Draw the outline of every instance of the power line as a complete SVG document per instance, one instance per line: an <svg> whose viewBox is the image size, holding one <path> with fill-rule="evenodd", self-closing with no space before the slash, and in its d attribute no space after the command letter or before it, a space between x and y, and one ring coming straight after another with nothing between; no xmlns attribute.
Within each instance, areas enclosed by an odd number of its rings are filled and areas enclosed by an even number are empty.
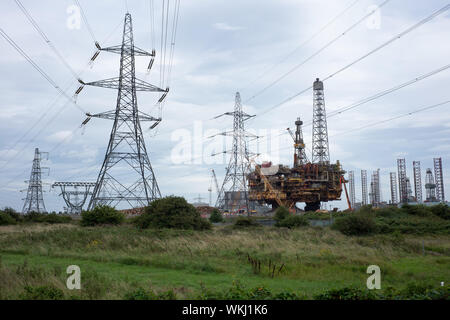
<svg viewBox="0 0 450 320"><path fill-rule="evenodd" d="M76 73L71 67L60 53L49 39L30 14L20 1L21 0L15 0L16 3L19 8L27 18L34 28L40 35L47 44L59 59L72 74L75 78L77 78L77 74Z"/></svg>
<svg viewBox="0 0 450 320"><path fill-rule="evenodd" d="M321 28L306 40L298 46L286 56L276 63L262 72L262 73L239 91L243 91L254 83L263 78L267 74L296 53L299 50L314 39L324 31L330 26L338 19L342 16L358 2L361 0L355 0L337 15L333 17L330 21Z"/></svg>
<svg viewBox="0 0 450 320"><path fill-rule="evenodd" d="M94 34L92 29L88 21L84 11L79 1L78 0L74 0L76 4L80 9L80 12L83 20L86 25L87 28L94 42L98 42L97 41Z"/></svg>
<svg viewBox="0 0 450 320"><path fill-rule="evenodd" d="M287 72L282 75L272 82L256 93L244 102L246 103L265 92L267 90L298 69L326 49L345 35L364 21L369 17L377 10L386 4L391 0L386 0L382 3L375 9L365 15L356 22L349 27L335 38L330 41L322 47L300 63L295 66Z"/></svg>
<svg viewBox="0 0 450 320"><path fill-rule="evenodd" d="M323 82L333 77L343 71L347 69L371 55L375 53L388 45L392 43L396 40L411 32L424 24L430 21L437 16L450 9L450 4L440 9L429 16L390 39L379 46L372 50L350 63L327 76L321 80ZM291 96L279 103L269 108L257 115L260 116L269 112L292 100L297 97L311 89L312 85ZM254 119L253 117L250 121Z"/></svg>

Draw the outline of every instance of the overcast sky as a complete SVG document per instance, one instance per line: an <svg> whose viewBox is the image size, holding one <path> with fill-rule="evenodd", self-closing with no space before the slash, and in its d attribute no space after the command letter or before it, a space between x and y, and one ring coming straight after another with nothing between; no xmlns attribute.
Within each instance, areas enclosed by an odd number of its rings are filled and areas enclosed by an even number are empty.
<svg viewBox="0 0 450 320"><path fill-rule="evenodd" d="M262 139L259 145L260 151L266 151L265 159L292 165L292 137L283 133L300 116L306 124L312 120L312 90L307 91L281 106L266 111L311 85L315 78L324 78L352 62L446 5L444 0L415 1L391 0L375 15L359 24L287 76L260 93L263 89L337 37L383 1L356 0L258 0L181 0L180 13L169 93L162 112L163 120L155 130L148 130L148 125L143 125L147 148L162 194L183 195L191 202L200 194L207 203L211 179L210 168L215 168L220 184L225 172L226 162L223 157L210 158L211 151L221 152L226 148L213 139L203 139L203 158L199 156L198 147L192 148L193 161L179 163L176 156L180 135L196 135L201 127L203 137L232 128L232 118L210 119L233 109L236 90L240 92L246 113L258 115L246 124L248 129L263 135L273 132L272 139ZM112 122L93 118L84 129L78 128L86 116L63 96L54 102L59 94L33 67L4 40L0 38L1 97L0 156L0 207L10 206L21 211L25 194L19 191L27 188L35 146L50 152L48 161L43 161L42 166L50 167L50 174L42 176L46 183L44 198L47 210L61 211L65 204L56 189L51 191L49 185L55 181L95 181L104 157ZM382 200L390 200L389 172L396 171L396 158L406 157L408 176L412 179L412 160L421 161L423 185L426 167L433 168L433 157L442 157L446 197L450 197L450 104L363 129L357 128L449 100L450 70L445 70L435 75L336 116L328 119L331 161L339 160L346 171L355 169L357 202L361 199L360 170L367 169L370 183L370 173L379 168L381 172ZM324 82L326 107L328 113L450 64L450 17L447 11ZM78 28L71 26L74 1L22 0L23 4L70 66L86 82L118 76L119 57L102 51L92 67L85 68L96 47L83 20ZM78 86L76 79L34 29L13 0L5 0L0 3L0 27L71 97ZM96 39L104 46L120 44L123 19L127 9L124 1L106 0L93 1L79 0ZM135 45L147 50L152 49L149 1L128 0L128 9L133 19ZM115 109L116 94L114 90L86 87L78 97L78 105L92 113ZM157 58L150 75L145 74L148 58L137 58L137 76L159 86L160 63ZM152 93L138 93L139 110L159 116L155 103L160 96ZM161 17L161 1L155 0L156 49L158 57ZM305 126L303 132L307 147L311 146L311 126ZM337 201L331 204L343 208L345 203ZM344 14L333 20L340 12L349 7ZM314 35L311 41L295 50Z"/></svg>

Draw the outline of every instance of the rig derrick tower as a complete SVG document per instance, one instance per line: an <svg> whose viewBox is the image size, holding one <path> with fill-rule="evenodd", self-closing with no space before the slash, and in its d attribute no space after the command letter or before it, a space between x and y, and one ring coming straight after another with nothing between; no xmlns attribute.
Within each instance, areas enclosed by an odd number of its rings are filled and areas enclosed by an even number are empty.
<svg viewBox="0 0 450 320"><path fill-rule="evenodd" d="M400 203L407 203L409 199L408 198L408 190L407 181L408 179L406 175L406 162L404 158L400 158L402 159L397 159L398 181L399 179L399 188L400 200L399 198Z"/></svg>
<svg viewBox="0 0 450 320"><path fill-rule="evenodd" d="M161 120L138 110L137 91L156 92L163 93L158 102L162 102L170 89L162 89L135 77L135 56L144 56L151 57L150 69L155 56L155 51L149 52L141 49L134 45L132 21L131 15L127 13L124 20L123 36L121 45L103 48L96 43L98 50L120 54L120 72L118 77L86 83L79 80L82 85L78 90L77 95L85 85L114 89L118 90L116 109L96 114L87 114L87 118L82 125L86 124L92 117L114 120L105 157L101 168L88 206L88 210L100 205L140 207L146 206L153 200L162 197L148 156L141 127L141 121L153 122L149 129L154 128Z"/></svg>
<svg viewBox="0 0 450 320"><path fill-rule="evenodd" d="M23 214L27 214L32 212L39 213L47 213L45 206L43 198L42 182L41 178L42 174L42 169L49 169L47 168L41 167L40 163L42 159L42 155L46 154L48 158L48 152L40 152L39 148L35 148L35 153L33 161L32 168L29 180L24 182L28 182L28 186L27 193L24 204L22 211Z"/></svg>
<svg viewBox="0 0 450 320"><path fill-rule="evenodd" d="M327 125L325 106L324 95L324 89L323 82L316 78L316 80L313 84L313 119L312 152L312 163L326 164L330 164L329 147Z"/></svg>
<svg viewBox="0 0 450 320"><path fill-rule="evenodd" d="M426 201L429 202L435 202L437 201L436 196L436 185L431 168L427 168L426 173L425 181L426 197Z"/></svg>
<svg viewBox="0 0 450 320"><path fill-rule="evenodd" d="M436 190L436 196L437 200L441 202L445 202L444 184L443 180L442 159L443 158L435 158L433 159L434 167L435 178Z"/></svg>
<svg viewBox="0 0 450 320"><path fill-rule="evenodd" d="M397 180L396 173L394 172L390 172L390 182L391 200L391 204L398 204L398 197Z"/></svg>
<svg viewBox="0 0 450 320"><path fill-rule="evenodd" d="M243 112L240 95L238 91L235 96L235 106L233 112L227 112L215 118L225 115L233 116L233 132L222 132L220 135L230 136L234 137L231 151L224 151L224 153L230 153L231 155L226 171L225 177L221 186L215 206L227 211L233 211L245 209L249 214L249 205L247 181L247 176L250 172L250 153L248 149L247 138L251 135L245 131L244 122L254 116Z"/></svg>
<svg viewBox="0 0 450 320"><path fill-rule="evenodd" d="M349 171L349 190L351 207L354 208L355 208L356 199L355 188L355 178L354 171Z"/></svg>
<svg viewBox="0 0 450 320"><path fill-rule="evenodd" d="M367 170L361 170L361 179L362 201L362 205L367 205L368 203L368 199L367 180Z"/></svg>
<svg viewBox="0 0 450 320"><path fill-rule="evenodd" d="M420 161L413 161L413 172L414 178L415 196L416 202L421 203L423 202L422 193L421 171Z"/></svg>

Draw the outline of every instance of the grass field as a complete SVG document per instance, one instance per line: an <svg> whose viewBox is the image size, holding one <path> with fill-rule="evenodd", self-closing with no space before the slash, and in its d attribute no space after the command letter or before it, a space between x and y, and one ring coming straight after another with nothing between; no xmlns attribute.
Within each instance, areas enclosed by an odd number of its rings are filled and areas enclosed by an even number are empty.
<svg viewBox="0 0 450 320"><path fill-rule="evenodd" d="M450 278L450 235L426 236L393 234L353 237L346 236L329 228L306 227L293 230L270 227L251 228L247 230L236 230L229 226L214 227L211 231L140 230L128 224L118 226L90 227L81 227L75 223L69 224L51 225L43 224L25 224L0 227L0 299L30 298L30 289L44 287L58 288L66 299L125 299L140 289L151 290L161 298L195 299L211 297L211 292L223 292L237 286L263 289L275 293L296 293L299 297L310 298L329 289L352 287L366 290L367 266L374 264L381 267L382 289L390 287L401 289L411 284L437 287L443 281L448 285ZM81 290L68 290L65 284L68 276L65 271L68 265L78 265L81 269Z"/></svg>

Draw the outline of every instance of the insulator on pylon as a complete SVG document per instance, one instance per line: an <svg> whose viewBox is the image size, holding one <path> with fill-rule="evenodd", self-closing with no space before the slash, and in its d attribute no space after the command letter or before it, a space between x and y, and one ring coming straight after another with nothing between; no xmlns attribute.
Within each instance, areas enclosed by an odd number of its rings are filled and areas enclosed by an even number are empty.
<svg viewBox="0 0 450 320"><path fill-rule="evenodd" d="M158 120L149 128L150 130L155 128L161 121L162 120Z"/></svg>
<svg viewBox="0 0 450 320"><path fill-rule="evenodd" d="M78 82L83 85L85 85L85 83L80 79L78 79Z"/></svg>
<svg viewBox="0 0 450 320"><path fill-rule="evenodd" d="M147 69L147 73L149 73L151 69L154 62L154 57L152 57L150 61Z"/></svg>
<svg viewBox="0 0 450 320"><path fill-rule="evenodd" d="M81 85L77 90L75 93L75 95L77 95L81 92L84 87L84 85Z"/></svg>
<svg viewBox="0 0 450 320"><path fill-rule="evenodd" d="M158 103L160 103L164 100L167 95L169 91L169 87L168 89L167 87L165 92L158 101Z"/></svg>
<svg viewBox="0 0 450 320"><path fill-rule="evenodd" d="M92 62L96 59L100 52L101 51L96 51L90 61L91 62Z"/></svg>
<svg viewBox="0 0 450 320"><path fill-rule="evenodd" d="M82 123L82 126L85 125L90 121L91 117L87 117Z"/></svg>
<svg viewBox="0 0 450 320"><path fill-rule="evenodd" d="M99 51L100 49L101 51L101 47L97 41L96 40L95 45Z"/></svg>

